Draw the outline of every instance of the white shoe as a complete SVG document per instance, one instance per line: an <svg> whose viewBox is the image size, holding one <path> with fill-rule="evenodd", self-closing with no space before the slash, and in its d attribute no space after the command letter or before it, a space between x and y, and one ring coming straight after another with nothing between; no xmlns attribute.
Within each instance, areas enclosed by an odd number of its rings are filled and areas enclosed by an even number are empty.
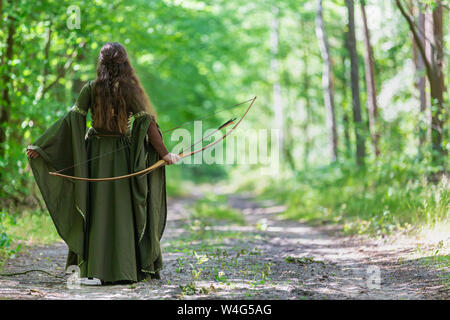
<svg viewBox="0 0 450 320"><path fill-rule="evenodd" d="M81 285L92 286L97 286L102 284L100 279L96 278L80 278L80 283Z"/></svg>

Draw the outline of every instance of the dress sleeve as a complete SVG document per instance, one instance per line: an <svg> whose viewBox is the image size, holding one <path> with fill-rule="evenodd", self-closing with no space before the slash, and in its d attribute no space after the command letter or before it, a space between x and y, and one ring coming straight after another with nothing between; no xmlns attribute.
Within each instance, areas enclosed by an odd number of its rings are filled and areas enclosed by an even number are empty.
<svg viewBox="0 0 450 320"><path fill-rule="evenodd" d="M79 95L73 107L72 106L72 110L78 112L83 115L87 115L87 113L91 104L91 99L92 101L91 94L91 81L88 81L83 87L81 90Z"/></svg>
<svg viewBox="0 0 450 320"><path fill-rule="evenodd" d="M162 159L165 155L169 153L166 147L162 138L162 134L155 120L154 116L144 111L139 111L141 112L134 113L133 116L136 120L136 118L144 117L148 117L151 119L150 124L147 131L147 134L149 141Z"/></svg>
<svg viewBox="0 0 450 320"><path fill-rule="evenodd" d="M82 92L71 110L67 112L50 126L36 139L27 148L39 153L39 157L29 159L32 172L58 233L67 244L70 252L76 253L80 264L85 257L85 234L88 211L88 182L80 181L53 176L48 172L57 171L63 174L85 178L89 177L88 166L84 165L87 161L87 152L85 140L86 126L86 111L81 108L87 108L86 93L87 88L83 88Z"/></svg>

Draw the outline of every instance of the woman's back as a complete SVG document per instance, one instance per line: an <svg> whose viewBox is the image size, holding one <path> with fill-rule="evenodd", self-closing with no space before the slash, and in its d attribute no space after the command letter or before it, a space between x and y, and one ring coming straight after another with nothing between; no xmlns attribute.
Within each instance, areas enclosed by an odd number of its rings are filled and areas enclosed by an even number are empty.
<svg viewBox="0 0 450 320"><path fill-rule="evenodd" d="M129 130L130 120L130 116L140 112L144 112L148 114L155 115L153 108L150 101L132 67L124 47L117 42L109 43L102 47L99 57L99 62L97 70L97 78L91 83L92 91L92 114L94 127L124 134Z"/></svg>
<svg viewBox="0 0 450 320"><path fill-rule="evenodd" d="M126 281L139 281L151 275L156 276L162 267L162 256L159 242L165 227L167 211L164 167L153 170L151 174L123 179L113 178L142 170L160 160L163 154L165 162L170 164L174 155L167 153L149 101L130 65L124 48L119 43L108 43L101 49L96 79L88 82L82 89L74 107L47 130L28 148L40 156L29 158L35 178L57 230L70 249L66 266L73 265L79 266L81 277L95 277L105 282ZM66 177L74 176L81 179L68 180L50 175L50 171L65 171ZM93 124L86 138L86 116L91 109ZM85 178L91 181L96 178L108 178L107 181L86 183ZM130 133L131 116L134 120Z"/></svg>

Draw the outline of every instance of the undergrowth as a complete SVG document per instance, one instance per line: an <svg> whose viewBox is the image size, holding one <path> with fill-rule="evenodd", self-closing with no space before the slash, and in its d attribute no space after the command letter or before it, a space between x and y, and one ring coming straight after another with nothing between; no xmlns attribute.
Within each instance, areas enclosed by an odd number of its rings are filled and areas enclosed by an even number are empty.
<svg viewBox="0 0 450 320"><path fill-rule="evenodd" d="M429 178L429 169L400 160L396 162L384 163L375 163L363 169L356 170L350 165L341 164L299 172L296 178L290 178L274 179L261 193L260 199L272 198L287 206L287 210L281 214L283 218L307 221L314 224L327 223L342 223L344 233L351 234L389 234L395 231L404 230L412 231L423 226L433 226L437 224L449 225L449 181L445 175L441 175L438 180Z"/></svg>
<svg viewBox="0 0 450 320"><path fill-rule="evenodd" d="M20 214L10 214L6 211L0 211L0 268L8 258L13 256L19 252L23 247L23 245L40 244L48 244L56 242L60 240L53 223L48 213L40 211L26 211Z"/></svg>

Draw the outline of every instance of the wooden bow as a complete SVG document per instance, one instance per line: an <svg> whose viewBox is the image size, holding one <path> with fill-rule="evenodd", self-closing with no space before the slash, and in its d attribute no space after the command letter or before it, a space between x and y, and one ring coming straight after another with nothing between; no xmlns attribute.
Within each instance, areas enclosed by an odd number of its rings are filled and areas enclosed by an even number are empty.
<svg viewBox="0 0 450 320"><path fill-rule="evenodd" d="M125 179L137 176L143 176L167 164L165 160L160 160L155 163L147 168L133 173L120 176L113 177L97 178L90 178L78 177L69 175L65 175L58 172L49 172L50 175L57 176L74 180L95 182L108 181L113 181L118 180ZM256 95L251 101L249 106L243 115L238 122L234 124L234 119L228 121L222 125L215 131L202 139L198 142L204 141L203 140L218 131L233 124L234 126L224 134L223 133L222 137L197 150L185 153L183 152L179 153L180 158L184 158L195 154L203 151L215 145L226 138L231 132L235 130L245 117L253 105L256 99ZM189 148L193 146L192 144Z"/></svg>

